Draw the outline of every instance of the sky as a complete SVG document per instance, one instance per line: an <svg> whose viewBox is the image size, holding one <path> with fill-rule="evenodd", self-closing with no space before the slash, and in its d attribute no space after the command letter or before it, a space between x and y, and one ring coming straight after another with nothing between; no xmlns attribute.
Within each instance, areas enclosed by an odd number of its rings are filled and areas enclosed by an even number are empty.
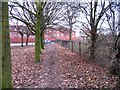
<svg viewBox="0 0 120 90"><path fill-rule="evenodd" d="M79 34L80 30L81 30L82 26L80 23L76 23L73 26L73 30L76 31L76 36L79 36L80 34ZM85 19L83 14L80 14L80 16L77 19L79 22L83 21L86 22L86 19ZM10 20L10 25L16 25L16 20ZM104 22L103 27L109 28L108 24L106 22ZM77 1L85 2L85 1L87 2L91 0L77 0ZM25 25L22 22L19 22L19 25ZM23 2L24 0L19 0L20 2ZM72 1L71 0L68 0L66 2ZM30 0L30 1L34 1L34 0ZM54 0L51 0L51 1L54 1ZM73 2L74 0L72 0ZM65 1L65 0L62 0ZM18 0L17 0L18 1ZM116 0L117 1L117 0ZM119 0L118 0L119 1ZM77 27L78 26L78 27Z"/></svg>

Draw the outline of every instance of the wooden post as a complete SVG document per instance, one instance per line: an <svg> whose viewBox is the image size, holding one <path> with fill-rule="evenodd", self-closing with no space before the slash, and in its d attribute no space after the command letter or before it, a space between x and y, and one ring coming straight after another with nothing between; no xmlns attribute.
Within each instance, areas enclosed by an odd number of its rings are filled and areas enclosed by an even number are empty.
<svg viewBox="0 0 120 90"><path fill-rule="evenodd" d="M71 49L73 52L73 41L71 41Z"/></svg>
<svg viewBox="0 0 120 90"><path fill-rule="evenodd" d="M79 55L81 55L81 42L79 42Z"/></svg>

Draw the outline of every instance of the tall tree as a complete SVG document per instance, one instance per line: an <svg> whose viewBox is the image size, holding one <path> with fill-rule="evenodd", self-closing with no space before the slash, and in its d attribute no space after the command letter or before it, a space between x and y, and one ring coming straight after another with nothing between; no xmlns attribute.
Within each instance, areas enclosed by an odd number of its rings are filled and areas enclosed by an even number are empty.
<svg viewBox="0 0 120 90"><path fill-rule="evenodd" d="M72 36L73 26L76 22L76 18L78 17L77 13L78 15L78 9L76 7L78 3L74 2L66 2L68 3L64 3L63 6L64 9L62 14L60 15L62 15L61 18L64 18L60 21L67 22L65 25L66 27L66 25L69 26L69 40L72 40Z"/></svg>
<svg viewBox="0 0 120 90"><path fill-rule="evenodd" d="M31 33L35 35L35 62L39 62L40 60L41 46L41 42L40 37L41 37L40 35L42 26L41 28L41 20L43 11L44 5L43 3L38 3L38 0L35 4L35 2L29 2L26 0L24 0L26 1L22 3L18 2L10 2L13 4L10 4L11 9L10 12L11 17L20 21L24 23L28 28L31 32ZM17 9L19 8L15 9L16 6L17 7L21 8L22 12L22 13ZM12 12L12 10L15 10L16 12L17 13Z"/></svg>
<svg viewBox="0 0 120 90"><path fill-rule="evenodd" d="M119 31L117 31L119 34L118 34L116 39L115 42L115 47L114 48L116 52L115 59L114 59L112 67L110 69L111 73L118 76L118 81L116 86L119 90L120 88L120 2L119 1L117 7L118 5L118 19L117 17L118 21L118 25L117 30Z"/></svg>
<svg viewBox="0 0 120 90"><path fill-rule="evenodd" d="M38 50L39 51L41 50L37 49L37 46L40 45L39 48L40 46L40 48L44 48L43 43L44 31L47 26L51 24L55 24L53 23L56 19L56 17L59 13L57 12L60 10L60 6L62 6L57 3L53 3L49 2L41 3L41 2L36 4L35 2L29 2L28 0L24 0L26 1L24 3L16 2L11 1L9 5L10 7L10 17L11 19L15 19L20 21L25 24L33 35L35 35L35 43L36 43L35 48L36 48L35 53L38 54ZM39 55L34 56L38 59L35 60L38 61ZM39 37L39 36L35 34L38 34L39 32L40 36L40 37L41 38L36 38ZM41 26L40 27L40 28L37 27ZM39 29L40 31L37 30ZM40 19L40 23L39 21ZM39 39L39 41L37 40ZM39 43L40 41L40 44Z"/></svg>
<svg viewBox="0 0 120 90"><path fill-rule="evenodd" d="M91 42L90 49L90 59L95 59L95 54L96 44L98 36L98 27L101 26L102 22L103 21L101 21L104 14L106 14L104 13L108 11L113 3L114 2L110 2L109 4L104 0L99 0L101 1L97 0L91 0L91 2L85 2L81 4L81 3L79 4L80 8L81 11L84 16L82 17L85 17L86 21L87 22L83 22L82 20L82 24L86 30L89 30L86 32L90 33L90 38Z"/></svg>
<svg viewBox="0 0 120 90"><path fill-rule="evenodd" d="M26 1L23 3L10 1L9 8L10 6L10 13L9 11L10 15L10 19L15 19L20 21L26 25L33 35L35 35L36 25L36 16L37 10L35 2L29 2L28 0L24 0ZM57 16L60 14L61 4L56 2L47 2L44 4L44 8L42 16L43 17L42 22L42 30L44 30L47 26L56 24L55 22L54 24L54 20L56 22L58 18ZM43 33L42 31L41 33Z"/></svg>
<svg viewBox="0 0 120 90"><path fill-rule="evenodd" d="M8 2L2 2L2 21L3 19L2 24L2 88L12 88L12 76L11 61L11 53L10 44L9 29L9 21L8 17L9 19L8 14Z"/></svg>
<svg viewBox="0 0 120 90"><path fill-rule="evenodd" d="M36 28L35 41L35 61L38 62L40 61L41 45L41 35L40 37L42 29L42 24L43 16L42 18L43 14L42 16L43 12L43 11L45 3L43 2L39 3L38 0L36 0L37 2L36 1L37 8L36 21Z"/></svg>
<svg viewBox="0 0 120 90"><path fill-rule="evenodd" d="M40 27L41 23L41 19L40 21L41 17L41 13L42 15L41 8L41 7L39 3L38 2L37 0L36 5L37 3L37 8L36 21L36 28L35 41L35 61L38 62L40 61L40 54L41 50L40 43L40 35L41 25Z"/></svg>
<svg viewBox="0 0 120 90"><path fill-rule="evenodd" d="M118 15L117 14L115 14L119 12L117 10L119 5L117 3L113 3L115 4L111 5L110 10L109 8L108 12L105 13L106 17L106 20L110 29L112 40L111 40L113 43L111 49L111 54L113 52L114 48L114 44L116 40L118 31L118 23L119 21L117 19ZM110 1L111 1L112 0L110 0Z"/></svg>

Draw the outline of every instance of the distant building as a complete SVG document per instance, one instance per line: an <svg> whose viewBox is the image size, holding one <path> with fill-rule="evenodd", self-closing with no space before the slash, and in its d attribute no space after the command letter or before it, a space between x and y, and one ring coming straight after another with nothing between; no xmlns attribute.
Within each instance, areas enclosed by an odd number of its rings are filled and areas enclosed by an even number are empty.
<svg viewBox="0 0 120 90"><path fill-rule="evenodd" d="M50 40L54 40L58 39L61 40L69 40L69 34L70 30L67 28L63 26L58 26L56 27L50 27L45 30L45 39ZM72 40L76 40L76 32L74 31L72 31Z"/></svg>
<svg viewBox="0 0 120 90"><path fill-rule="evenodd" d="M22 41L21 36L19 32L19 31L23 31L24 34L23 41L25 43L27 38L26 33L27 33L26 30L27 32L27 27L25 26L21 26L20 24L19 29L18 31L17 28L17 27L13 25L10 25L9 29L10 27L10 42L13 43L21 43ZM34 36L30 35L29 39L28 40L29 43L31 43L35 41Z"/></svg>
<svg viewBox="0 0 120 90"><path fill-rule="evenodd" d="M58 26L56 27L48 27L45 31L45 35L44 36L45 40L52 40L50 41L54 40L58 40L56 39L63 40L69 40L69 34L70 30L67 28L63 26ZM19 31L18 31L16 26L12 25L10 27L10 39L11 43L20 43L21 41L21 35L19 33ZM26 26L19 26L20 30L24 32L24 36L23 41L25 44L26 40L26 36L25 29L26 31ZM30 35L30 36L28 40L29 43L35 42L35 36L34 35ZM72 31L72 40L76 40L76 32L74 31Z"/></svg>

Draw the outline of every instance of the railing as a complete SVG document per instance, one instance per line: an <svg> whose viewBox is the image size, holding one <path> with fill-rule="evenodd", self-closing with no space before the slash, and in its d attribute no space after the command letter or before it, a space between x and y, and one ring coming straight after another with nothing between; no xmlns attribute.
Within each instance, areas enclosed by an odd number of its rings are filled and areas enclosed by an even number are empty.
<svg viewBox="0 0 120 90"><path fill-rule="evenodd" d="M69 49L73 51L71 52L75 52L80 54L81 56L81 42L74 41L64 40L59 40L55 41L55 42L66 48L70 48Z"/></svg>

